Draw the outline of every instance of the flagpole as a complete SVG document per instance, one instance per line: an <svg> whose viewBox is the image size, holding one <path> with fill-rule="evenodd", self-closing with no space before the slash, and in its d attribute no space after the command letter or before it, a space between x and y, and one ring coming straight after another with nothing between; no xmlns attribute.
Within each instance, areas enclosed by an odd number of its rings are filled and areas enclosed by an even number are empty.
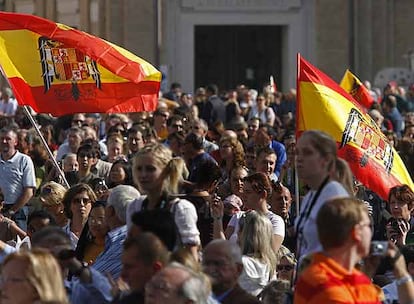
<svg viewBox="0 0 414 304"><path fill-rule="evenodd" d="M295 188L296 208L296 217L298 217L300 212L300 203L299 184L299 180L297 171L297 167L296 156L294 159L294 164L295 172L294 177L295 175ZM296 103L298 103L300 91L299 83L300 69L300 60L301 56L300 53L297 53L297 79L296 77L297 83L297 90ZM296 111L296 127L298 127L298 116ZM296 132L296 143L297 141L297 136L298 134L296 130ZM297 104L297 109L299 108Z"/></svg>
<svg viewBox="0 0 414 304"><path fill-rule="evenodd" d="M51 159L55 168L62 179L64 183L64 184L67 188L71 188L65 177L64 173L61 169L55 158L48 145L46 141L36 123L28 108L28 106L24 105L23 108L24 110L26 115L32 124L41 140Z"/></svg>

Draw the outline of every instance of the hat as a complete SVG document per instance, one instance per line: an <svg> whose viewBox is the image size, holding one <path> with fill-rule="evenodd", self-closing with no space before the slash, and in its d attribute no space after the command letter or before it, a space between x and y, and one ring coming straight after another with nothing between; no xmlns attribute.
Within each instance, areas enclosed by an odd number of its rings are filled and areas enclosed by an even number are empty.
<svg viewBox="0 0 414 304"><path fill-rule="evenodd" d="M230 205L240 210L240 209L243 204L242 200L237 196L233 194L224 199L223 204L226 205Z"/></svg>

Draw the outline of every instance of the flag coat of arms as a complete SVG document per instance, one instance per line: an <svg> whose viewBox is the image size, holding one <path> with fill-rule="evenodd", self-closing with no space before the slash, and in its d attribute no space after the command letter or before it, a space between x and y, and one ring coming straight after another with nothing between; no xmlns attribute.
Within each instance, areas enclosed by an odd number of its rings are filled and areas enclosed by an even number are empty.
<svg viewBox="0 0 414 304"><path fill-rule="evenodd" d="M102 113L152 111L156 108L161 78L161 73L150 64L144 60L122 48L102 39L64 25L31 15L0 12L0 65L3 73L7 78L20 105L30 105L36 112L47 113L57 116L80 112L97 112Z"/></svg>
<svg viewBox="0 0 414 304"><path fill-rule="evenodd" d="M338 147L338 156L346 160L357 179L384 199L388 198L389 189L396 185L407 184L414 190L413 182L400 157L374 122L356 100L329 77L298 55L297 102L297 136L308 129L320 130L329 134L336 140Z"/></svg>

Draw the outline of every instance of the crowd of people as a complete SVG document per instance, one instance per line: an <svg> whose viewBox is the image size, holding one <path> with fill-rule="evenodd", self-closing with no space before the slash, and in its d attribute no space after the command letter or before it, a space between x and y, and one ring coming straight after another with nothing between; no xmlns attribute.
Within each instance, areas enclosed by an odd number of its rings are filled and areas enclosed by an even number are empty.
<svg viewBox="0 0 414 304"><path fill-rule="evenodd" d="M414 303L414 217L414 191L406 184L391 188L387 202L362 185L352 173L346 161L337 157L337 144L331 136L319 130L307 130L297 140L295 133L296 92L292 89L288 93L274 92L269 85L258 91L239 84L234 90L220 91L215 84L198 88L194 94L183 92L179 83L173 83L169 91L160 96L155 112L101 114L97 113L79 113L56 118L49 115L32 113L38 125L34 128L8 88L3 89L0 104L0 171L1 207L0 222L1 303L170 303ZM375 100L368 113L400 154L412 177L414 172L414 85L406 92L391 81L380 94L370 91ZM37 131L45 138L45 146Z"/></svg>

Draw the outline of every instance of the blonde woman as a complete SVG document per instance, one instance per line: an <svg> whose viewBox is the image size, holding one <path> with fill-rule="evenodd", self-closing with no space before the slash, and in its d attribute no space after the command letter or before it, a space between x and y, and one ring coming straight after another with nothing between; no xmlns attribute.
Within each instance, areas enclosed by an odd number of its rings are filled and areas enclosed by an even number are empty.
<svg viewBox="0 0 414 304"><path fill-rule="evenodd" d="M22 251L11 254L5 260L2 266L1 293L1 304L7 304L48 303L63 304L69 303L64 286L62 273L58 263L50 253L39 249L35 249L32 251Z"/></svg>
<svg viewBox="0 0 414 304"><path fill-rule="evenodd" d="M54 217L56 222L58 226L63 227L67 225L69 220L66 216L64 212L63 198L64 198L66 192L66 188L60 184L52 181L44 184L41 188L39 199L40 199L43 208Z"/></svg>
<svg viewBox="0 0 414 304"><path fill-rule="evenodd" d="M241 287L252 295L257 296L270 281L275 278L276 270L276 256L272 248L273 227L270 221L266 216L256 211L250 211L243 214L239 221L239 242L243 256L242 255L243 271L239 278L239 283Z"/></svg>
<svg viewBox="0 0 414 304"><path fill-rule="evenodd" d="M129 205L127 213L127 221L131 222L131 215L136 212L140 212L156 210L163 212L167 211L166 216L171 217L175 225L177 233L176 238L176 246L182 246L188 248L198 260L198 248L200 244L200 234L196 224L197 222L197 214L194 205L188 201L183 199L173 198L178 192L179 182L183 180L183 175L186 170L184 161L180 158L172 158L172 152L166 146L157 143L147 145L134 156L133 163L133 178L140 191L145 194ZM154 223L155 225L161 223Z"/></svg>

